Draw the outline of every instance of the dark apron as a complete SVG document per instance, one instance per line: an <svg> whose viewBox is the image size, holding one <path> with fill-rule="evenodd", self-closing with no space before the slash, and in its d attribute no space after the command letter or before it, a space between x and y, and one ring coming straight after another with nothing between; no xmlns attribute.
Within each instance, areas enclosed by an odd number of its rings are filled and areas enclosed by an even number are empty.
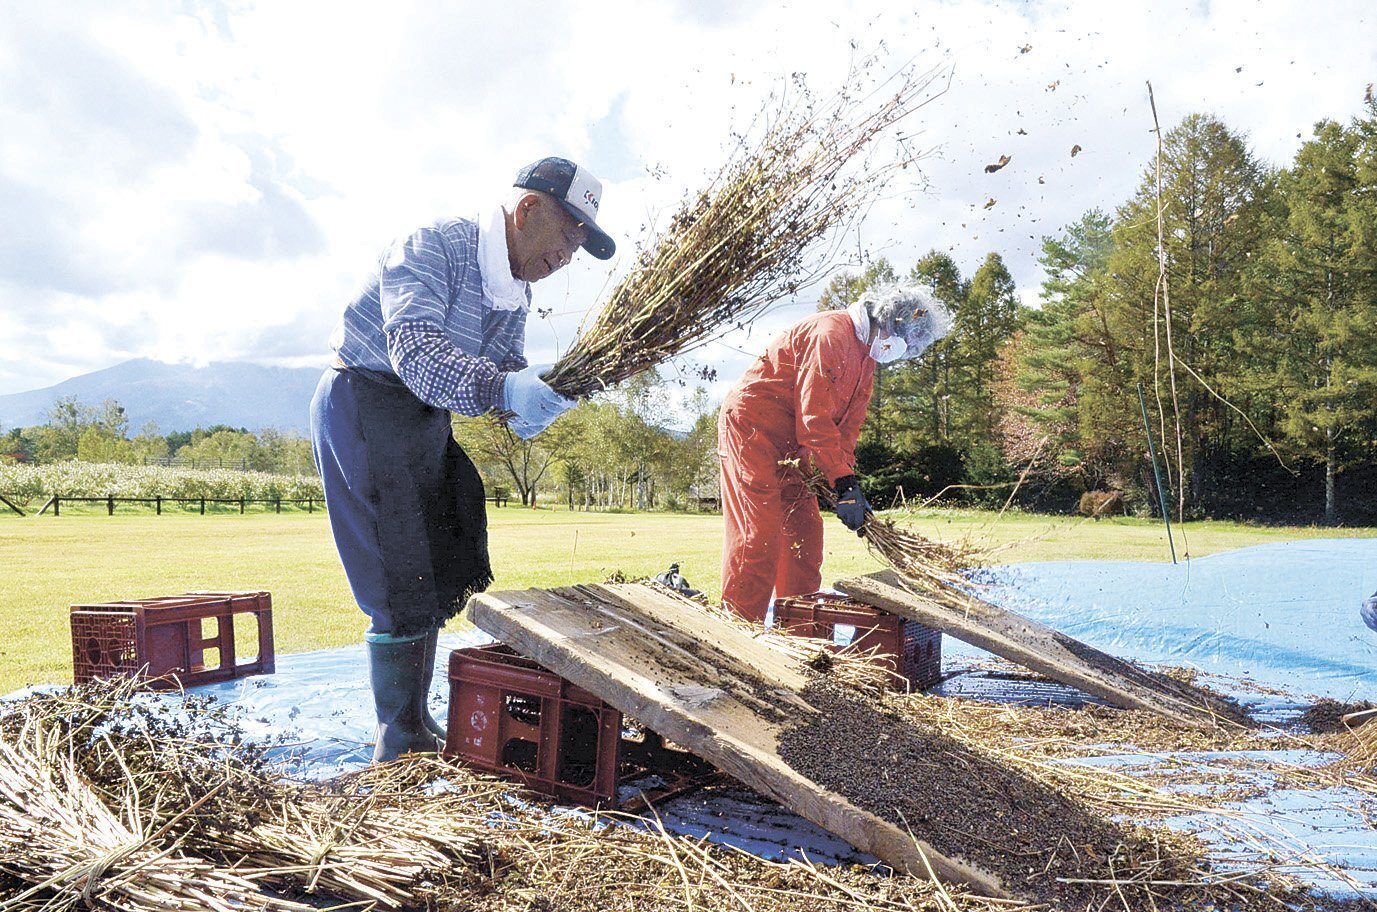
<svg viewBox="0 0 1377 912"><path fill-rule="evenodd" d="M487 588L493 580L488 551L485 494L480 474L451 434L450 412L427 405L394 378L368 371L350 370L350 375L367 381L354 384L369 474L370 494L376 507L377 538L381 554L393 635L405 636L434 629L462 611L470 596Z"/></svg>

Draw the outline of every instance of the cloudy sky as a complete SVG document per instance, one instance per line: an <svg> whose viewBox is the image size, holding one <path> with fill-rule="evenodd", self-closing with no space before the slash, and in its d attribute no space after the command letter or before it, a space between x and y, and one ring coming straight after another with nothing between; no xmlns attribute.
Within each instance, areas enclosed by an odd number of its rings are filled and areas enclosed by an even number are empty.
<svg viewBox="0 0 1377 912"><path fill-rule="evenodd" d="M1154 149L1146 85L1151 80L1164 129L1191 112L1213 113L1244 134L1261 160L1284 166L1318 119L1356 116L1367 84L1377 80L1377 16L1368 0L1241 0L1155 3L838 0L768 3L739 0L605 0L599 3L473 2L269 2L265 0L104 0L0 7L0 394L38 388L134 357L196 362L246 360L296 366L325 364L327 338L343 302L388 239L440 215L475 215L502 198L518 166L549 153L583 162L606 183L600 221L628 250L724 160L727 141L794 72L823 94L838 85L859 55L878 51L886 67L951 72L950 88L905 123L908 150L925 155L842 247L886 257L903 271L933 247L949 251L968 275L992 249L1004 256L1026 300L1037 299L1039 242L1092 207L1112 209L1132 194ZM626 267L629 256L605 264L585 256L535 289L536 305L553 313L532 323L527 344L533 361L551 361ZM698 356L731 382L774 330L814 309L806 294ZM994 175L983 168L1004 154L1012 160Z"/></svg>

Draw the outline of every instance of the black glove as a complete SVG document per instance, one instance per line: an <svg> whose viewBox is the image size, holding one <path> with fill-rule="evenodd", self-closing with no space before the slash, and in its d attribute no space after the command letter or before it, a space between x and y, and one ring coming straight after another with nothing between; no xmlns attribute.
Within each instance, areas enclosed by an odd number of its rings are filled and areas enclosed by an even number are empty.
<svg viewBox="0 0 1377 912"><path fill-rule="evenodd" d="M870 511L870 506L860 487L859 481L855 475L849 475L838 479L835 485L837 499L836 510L838 517L847 528L860 534L867 515Z"/></svg>

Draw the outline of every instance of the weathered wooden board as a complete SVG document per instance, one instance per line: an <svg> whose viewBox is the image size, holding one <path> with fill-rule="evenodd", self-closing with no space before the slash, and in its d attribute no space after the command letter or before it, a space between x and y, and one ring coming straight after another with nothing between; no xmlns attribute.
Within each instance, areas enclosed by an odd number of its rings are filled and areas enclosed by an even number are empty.
<svg viewBox="0 0 1377 912"><path fill-rule="evenodd" d="M776 651L684 599L642 585L606 585L479 594L468 603L469 616L478 627L747 784L898 870L968 884L974 892L997 897L1009 896L995 873L943 853L901 828L857 806L792 769L778 754L779 736L791 721L819 711L800 694L808 679Z"/></svg>
<svg viewBox="0 0 1377 912"><path fill-rule="evenodd" d="M948 592L960 602L959 608L941 604L913 590L895 571L887 570L872 575L839 581L834 586L851 598L929 626L1122 707L1144 709L1197 727L1246 726L1252 723L1236 706L1205 690L1154 672L1146 671L1030 619L954 589Z"/></svg>
<svg viewBox="0 0 1377 912"><path fill-rule="evenodd" d="M1351 729L1377 720L1377 708L1373 708L1346 713L1341 716L1341 721Z"/></svg>

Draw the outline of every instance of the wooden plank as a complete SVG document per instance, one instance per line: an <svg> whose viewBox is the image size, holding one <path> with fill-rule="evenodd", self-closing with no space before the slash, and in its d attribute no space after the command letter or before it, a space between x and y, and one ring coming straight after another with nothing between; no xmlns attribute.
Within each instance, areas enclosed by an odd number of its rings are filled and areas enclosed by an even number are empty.
<svg viewBox="0 0 1377 912"><path fill-rule="evenodd" d="M939 852L933 846L817 784L785 763L778 754L779 736L791 723L819 712L798 693L808 679L778 653L689 601L641 585L486 593L472 597L467 607L473 623L509 646L644 723L649 728L714 764L720 769L900 871L969 885L973 891L1000 898L1009 895L993 872Z"/></svg>
<svg viewBox="0 0 1377 912"><path fill-rule="evenodd" d="M1342 715L1341 720L1348 728L1353 729L1372 721L1377 720L1377 708L1359 710Z"/></svg>
<svg viewBox="0 0 1377 912"><path fill-rule="evenodd" d="M960 606L943 605L912 590L896 572L887 570L872 575L838 581L835 587L858 601L919 622L1120 706L1147 710L1196 727L1245 726L1252 724L1236 706L1205 690L1151 671L1146 671L1030 619L954 589L947 592Z"/></svg>

